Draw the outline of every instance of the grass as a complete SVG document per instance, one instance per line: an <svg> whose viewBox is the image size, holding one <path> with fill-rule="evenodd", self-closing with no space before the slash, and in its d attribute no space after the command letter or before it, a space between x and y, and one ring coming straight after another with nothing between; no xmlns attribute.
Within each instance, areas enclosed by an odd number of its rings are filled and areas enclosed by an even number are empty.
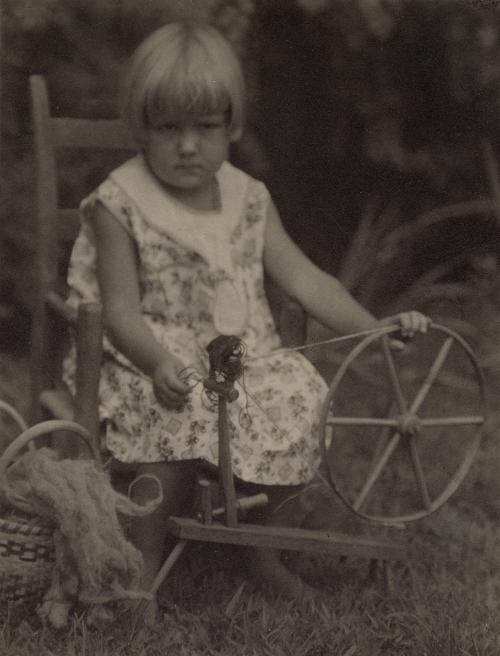
<svg viewBox="0 0 500 656"><path fill-rule="evenodd" d="M161 589L161 621L150 629L119 608L114 622L98 629L87 626L84 608L77 609L68 627L58 632L42 625L33 607L0 607L0 655L5 656L213 656L388 656L498 656L500 650L500 495L498 439L500 416L491 394L488 430L481 452L467 478L454 497L432 516L401 529L378 528L376 533L409 544L411 564L394 563L390 570L392 586L388 588L380 570L377 577L370 577L368 562L349 558L342 560L310 554L289 554L289 565L321 591L315 603L303 604L269 596L246 576L244 549L191 543ZM354 536L374 531L337 506L327 511L329 523ZM18 361L22 370L10 389L6 378L2 383L13 401L22 400L25 363ZM490 392L499 389L496 368L487 371ZM0 368L12 378L16 363L8 357Z"/></svg>
<svg viewBox="0 0 500 656"><path fill-rule="evenodd" d="M350 559L343 560L308 554L289 554L289 565L322 591L314 603L305 605L268 596L245 575L245 550L229 546L191 544L161 589L162 617L152 630L120 611L112 624L100 629L87 627L84 609L79 609L66 629L57 632L41 625L33 608L3 607L0 611L0 655L5 656L156 656L173 654L181 656L365 656L390 655L497 656L500 652L500 528L492 510L486 511L468 500L476 486L471 480L464 490L432 516L405 529L380 529L390 538L409 543L412 560L409 568L397 562L391 566L391 589L380 572L372 578L366 561ZM343 528L354 536L362 531L352 517ZM485 446L493 456L495 444L489 439Z"/></svg>
<svg viewBox="0 0 500 656"><path fill-rule="evenodd" d="M4 656L50 655L54 654L103 656L209 655L315 656L438 655L498 656L500 648L500 549L500 532L468 507L450 506L407 537L424 557L419 557L409 569L394 564L392 591L388 591L382 580L368 579L366 563L347 560L340 564L328 558L299 556L293 562L309 581L319 584L323 590L315 604L303 605L267 597L244 577L243 553L231 547L217 547L213 550L194 544L162 590L163 617L154 629L147 629L138 622L136 626L125 617L118 617L114 624L101 631L88 629L82 615L73 617L71 626L58 634L41 626L33 614L18 609L3 619L0 635L0 653Z"/></svg>

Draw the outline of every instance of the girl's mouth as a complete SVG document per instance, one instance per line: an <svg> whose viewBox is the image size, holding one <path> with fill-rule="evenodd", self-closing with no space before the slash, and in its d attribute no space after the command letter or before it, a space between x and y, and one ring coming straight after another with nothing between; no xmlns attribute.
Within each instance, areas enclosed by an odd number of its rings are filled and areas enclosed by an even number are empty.
<svg viewBox="0 0 500 656"><path fill-rule="evenodd" d="M182 171L194 172L201 171L202 169L201 165L195 164L180 164L176 166L176 168Z"/></svg>

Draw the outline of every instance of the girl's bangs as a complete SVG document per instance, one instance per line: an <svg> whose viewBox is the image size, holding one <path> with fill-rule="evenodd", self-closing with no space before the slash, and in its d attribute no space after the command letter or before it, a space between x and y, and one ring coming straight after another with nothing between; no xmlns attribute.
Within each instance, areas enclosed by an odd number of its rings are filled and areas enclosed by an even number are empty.
<svg viewBox="0 0 500 656"><path fill-rule="evenodd" d="M230 96L224 84L214 75L200 66L197 71L189 70L195 68L180 65L162 77L147 99L146 106L147 123L152 126L156 125L166 116L180 116L198 115L225 112L230 108Z"/></svg>

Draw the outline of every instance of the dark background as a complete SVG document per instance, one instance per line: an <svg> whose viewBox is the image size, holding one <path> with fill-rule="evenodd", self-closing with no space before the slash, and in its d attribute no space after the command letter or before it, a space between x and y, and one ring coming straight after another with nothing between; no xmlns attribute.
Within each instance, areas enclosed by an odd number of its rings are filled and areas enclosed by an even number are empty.
<svg viewBox="0 0 500 656"><path fill-rule="evenodd" d="M116 95L121 66L132 50L150 31L170 19L188 15L209 20L225 33L242 57L249 88L249 117L246 137L234 150L233 161L268 184L290 233L316 263L339 276L359 299L379 314L416 306L424 309L438 298L460 304L465 292L480 283L482 290L496 285L500 202L494 195L495 166L485 153L499 155L500 67L500 9L494 0L351 0L200 0L193 2L171 0L4 0L2 7L2 176L0 230L0 319L6 339L20 347L27 336L34 242L32 149L27 76L36 72L47 76L53 113L61 115L108 117L116 115ZM61 193L64 203L76 203L100 178L94 162L68 153Z"/></svg>

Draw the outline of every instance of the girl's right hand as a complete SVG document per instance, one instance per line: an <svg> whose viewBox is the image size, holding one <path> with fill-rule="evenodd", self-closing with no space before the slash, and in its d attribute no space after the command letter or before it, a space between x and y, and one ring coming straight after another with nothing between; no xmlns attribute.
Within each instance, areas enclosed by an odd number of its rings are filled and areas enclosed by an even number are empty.
<svg viewBox="0 0 500 656"><path fill-rule="evenodd" d="M180 359L173 355L169 355L156 366L152 376L153 388L154 393L159 403L169 409L181 409L186 401L191 388L187 383L182 380L181 375L186 368L184 364Z"/></svg>

